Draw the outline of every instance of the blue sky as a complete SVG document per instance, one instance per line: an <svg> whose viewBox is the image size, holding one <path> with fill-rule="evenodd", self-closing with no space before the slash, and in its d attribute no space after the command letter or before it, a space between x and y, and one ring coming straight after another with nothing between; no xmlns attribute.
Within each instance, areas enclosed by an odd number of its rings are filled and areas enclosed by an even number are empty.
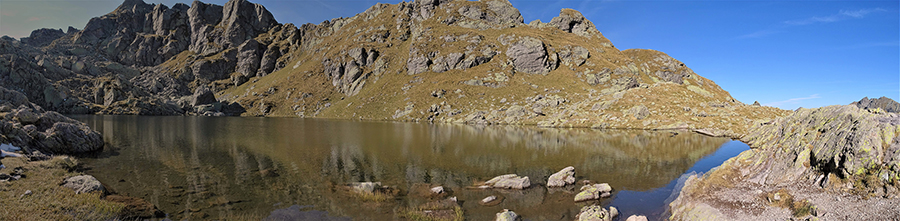
<svg viewBox="0 0 900 221"><path fill-rule="evenodd" d="M582 12L608 38L620 49L643 48L662 51L683 62L699 74L714 81L740 101L747 103L758 101L763 104L788 109L850 103L867 96L871 98L885 96L900 101L900 6L898 1L615 1L564 0L552 1L526 0L510 0L521 11L526 23L536 19L547 21L558 15L561 8L572 8ZM99 0L52 1L44 0L2 0L0 4L0 35L23 37L39 27L65 28L71 26L81 29L90 18L104 14L114 9L121 1ZM280 23L318 23L331 18L353 16L380 1L371 0L257 0L273 13ZM170 6L178 2L191 3L187 1L163 0L144 0L149 3L163 3ZM223 5L225 0L211 0L207 2ZM383 3L398 3L398 0L390 0Z"/></svg>

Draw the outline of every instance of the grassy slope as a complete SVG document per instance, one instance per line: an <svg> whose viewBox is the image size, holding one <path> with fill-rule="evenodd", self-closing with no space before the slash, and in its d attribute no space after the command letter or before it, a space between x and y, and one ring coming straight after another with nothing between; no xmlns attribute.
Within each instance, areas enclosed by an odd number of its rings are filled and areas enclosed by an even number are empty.
<svg viewBox="0 0 900 221"><path fill-rule="evenodd" d="M361 13L331 35L320 37L321 43L313 46L315 50L293 50L293 58L284 69L221 93L218 97L240 102L249 107L247 115L382 120L427 121L431 117L434 121L464 122L480 112L489 123L512 124L537 124L556 127L596 127L653 129L666 128L718 128L730 135L743 135L751 123L785 115L788 111L767 107L750 106L737 102L726 92L711 81L690 72L684 84L664 83L651 74L661 69L654 65L641 65L652 62L656 57L669 57L663 53L651 50L617 50L602 35L589 38L565 32L552 27L537 27L522 25L512 28L479 30L441 24L442 19L452 16L460 17L454 8L450 10L437 9L434 16L421 22L422 39L399 40L394 37L403 30L391 29L399 24L396 19L407 15L398 13L398 5L390 5L371 20L363 19L368 13ZM549 74L541 75L514 72L506 54L506 47L498 41L499 36L532 36L543 41L550 52L568 46L582 46L591 52L586 64L579 66L561 65ZM418 47L423 51L438 51L438 55L464 51L468 43L464 41L446 42L439 37L449 35L457 35L484 36L478 46L494 46L499 53L490 62L465 70L450 70L442 73L426 72L411 76L406 74L406 64L410 47ZM378 50L388 64L386 72L378 76L369 75L361 92L354 96L346 96L331 85L331 79L324 75L322 61L326 58L339 58L341 52L356 47ZM613 87L611 82L589 85L581 73L595 73L604 68L614 69L621 68L637 72L636 78L643 86L618 93L607 89ZM530 110L534 102L527 99L538 95L549 97L555 95L567 100L561 105L543 109L544 116L529 116L507 121L503 112L517 105ZM358 37L384 31L375 27L387 27L391 35L386 43L368 42L357 42ZM626 112L637 105L647 106L651 113L647 118L638 120ZM434 115L426 110L433 105L460 111L458 115ZM473 86L460 83L472 79L496 84L500 87ZM391 117L411 105L413 111L407 115L396 119ZM446 90L446 95L442 98L430 96L434 90ZM454 7L466 4L482 4L478 2L458 2L440 7ZM265 114L258 107L264 103L273 108ZM496 81L497 72L505 75L509 81ZM303 92L311 94L302 99ZM612 79L623 77L613 74Z"/></svg>

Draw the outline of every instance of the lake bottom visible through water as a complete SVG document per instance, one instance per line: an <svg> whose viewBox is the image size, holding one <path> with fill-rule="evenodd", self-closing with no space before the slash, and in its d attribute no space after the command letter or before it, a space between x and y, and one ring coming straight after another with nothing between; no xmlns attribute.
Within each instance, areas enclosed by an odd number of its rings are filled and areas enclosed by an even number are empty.
<svg viewBox="0 0 900 221"><path fill-rule="evenodd" d="M709 137L685 131L610 130L543 128L520 126L489 126L276 118L111 116L90 115L74 117L101 132L107 144L103 152L83 159L88 171L116 193L144 199L152 203L174 220L208 220L212 219L269 220L405 220L410 212L449 197L456 197L462 215L468 220L493 220L496 213L506 209L514 211L526 220L574 220L581 207L593 204L618 207L622 220L632 214L646 215L652 220L664 218L667 205L678 182L685 174L705 172L747 149L747 145L730 139ZM531 187L522 190L472 188L477 184L504 173L530 177ZM584 179L596 183L608 183L614 188L611 197L589 202L574 202L573 198ZM383 198L362 197L348 190L348 185L356 182L379 182L390 189ZM567 166L575 167L576 184L561 188L546 188L547 177ZM449 192L440 196L428 196L427 189L443 186ZM485 205L478 202L489 196L496 196L500 202Z"/></svg>

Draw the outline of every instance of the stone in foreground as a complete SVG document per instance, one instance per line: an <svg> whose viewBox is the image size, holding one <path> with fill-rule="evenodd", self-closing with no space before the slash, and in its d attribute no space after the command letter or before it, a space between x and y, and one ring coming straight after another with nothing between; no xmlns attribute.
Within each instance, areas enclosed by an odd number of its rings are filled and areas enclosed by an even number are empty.
<svg viewBox="0 0 900 221"><path fill-rule="evenodd" d="M90 175L79 175L81 176L76 176L68 178L65 180L62 186L68 188L75 190L76 194L87 193L98 191L102 192L106 190L104 188L98 179Z"/></svg>

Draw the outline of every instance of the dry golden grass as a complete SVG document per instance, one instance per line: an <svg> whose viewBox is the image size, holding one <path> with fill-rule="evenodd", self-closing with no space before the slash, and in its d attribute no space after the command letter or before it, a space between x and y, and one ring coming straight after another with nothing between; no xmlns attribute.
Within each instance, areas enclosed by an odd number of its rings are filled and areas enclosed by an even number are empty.
<svg viewBox="0 0 900 221"><path fill-rule="evenodd" d="M0 171L4 173L11 173L11 168L22 167L26 170L26 178L10 182L0 182L0 198L3 204L0 208L0 220L117 220L124 204L105 201L101 199L101 193L93 193L77 194L72 190L58 185L67 177L81 174L77 172L70 172L69 169L73 167L70 162L56 156L53 160L38 162L27 162L22 158L5 158L3 161L7 168ZM29 195L22 195L29 190L33 193Z"/></svg>
<svg viewBox="0 0 900 221"><path fill-rule="evenodd" d="M663 68L659 61L669 56L661 52L643 49L618 50L602 34L590 38L580 36L551 27L536 27L524 24L509 28L480 30L442 24L443 19L460 16L455 9L464 5L485 4L480 2L456 1L441 7L455 7L448 9L436 9L432 18L420 22L421 40L414 35L404 42L396 38L410 23L408 15L400 13L398 5L389 5L378 15L367 21L363 12L335 31L322 29L316 34L307 33L305 49L291 51L292 60L285 62L286 68L219 93L218 98L238 102L247 107L247 116L305 117L374 120L425 121L463 122L474 113L496 114L487 121L496 124L543 125L557 127L596 127L650 129L691 128L710 128L723 131L730 136L741 136L754 123L786 115L789 111L768 107L751 106L735 101L730 94L710 80L693 73L685 66L677 66L675 70L691 73L681 84L663 82L654 74ZM580 46L589 50L590 56L582 66L562 65L545 75L515 73L506 54L506 47L498 40L502 36L533 37L541 40L550 53L569 46ZM378 51L380 59L386 59L387 69L380 75L369 74L361 91L353 96L345 95L332 85L332 80L324 74L323 61L327 59L346 59L342 53L357 47ZM417 48L421 53L436 52L438 56L465 51L469 45L479 48L491 47L500 52L487 63L464 70L450 70L440 73L428 72L407 76L406 65L411 47ZM566 103L554 108L544 108L544 116L532 116L510 121L503 120L502 112L514 106L522 106L531 111L531 104L527 99L538 95L545 96L555 95L567 99ZM584 73L596 73L605 68L615 70L619 68L633 71L625 74L613 74L610 79L633 77L643 86L618 93L607 90L615 85L610 81L591 86L586 82ZM638 105L647 106L651 113L647 118L638 120L627 114L626 110ZM451 116L446 114L435 116L427 111L432 105L447 106L461 114ZM443 41L442 36L479 36L481 42L471 43L461 40L453 42ZM363 37L385 32L391 33L385 42L357 41ZM461 82L475 79L495 84L497 87L465 85ZM258 36L259 40L278 40L278 31ZM394 114L412 105L412 113L395 119ZM430 96L432 91L445 90L443 98ZM491 78L501 72L509 80L499 81ZM272 108L266 113L258 107L262 104ZM373 71L371 67L363 67L364 74Z"/></svg>

